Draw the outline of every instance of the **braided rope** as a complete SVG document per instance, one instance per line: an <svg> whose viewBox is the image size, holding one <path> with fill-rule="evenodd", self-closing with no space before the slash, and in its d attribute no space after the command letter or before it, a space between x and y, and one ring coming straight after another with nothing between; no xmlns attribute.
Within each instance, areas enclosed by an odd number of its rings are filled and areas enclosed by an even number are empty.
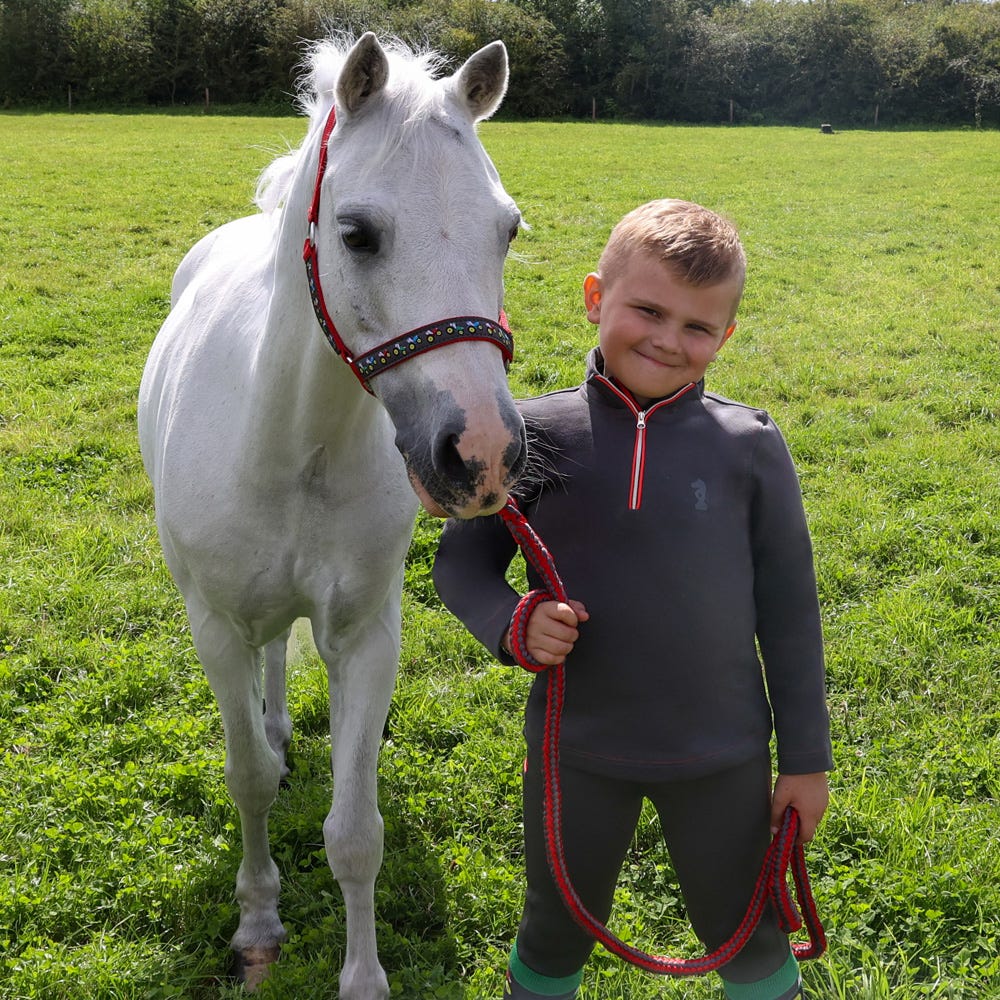
<svg viewBox="0 0 1000 1000"><path fill-rule="evenodd" d="M791 806L786 809L780 828L766 852L746 914L731 938L713 951L699 958L678 959L648 953L619 939L588 911L576 892L568 872L563 848L559 770L559 738L565 691L565 663L547 668L547 692L543 738L544 824L547 857L554 878L567 909L580 926L611 953L651 973L680 977L699 975L718 970L737 955L750 938L761 919L770 900L775 905L781 930L790 934L805 925L810 941L792 943L792 951L799 960L818 958L826 949L825 933L818 916L805 863L803 846L796 843L800 822L798 814ZM546 668L528 654L525 638L528 618L537 605L547 600L569 600L551 555L512 498L498 514L543 582L545 588L531 591L518 605L511 622L511 650L519 665L536 674ZM786 879L790 867L799 907L792 900Z"/></svg>

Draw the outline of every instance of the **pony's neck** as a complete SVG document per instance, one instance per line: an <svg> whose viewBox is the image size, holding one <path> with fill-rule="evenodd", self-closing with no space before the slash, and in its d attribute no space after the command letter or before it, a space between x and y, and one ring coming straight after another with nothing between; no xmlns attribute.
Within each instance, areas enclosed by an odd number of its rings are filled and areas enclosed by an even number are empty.
<svg viewBox="0 0 1000 1000"><path fill-rule="evenodd" d="M266 367L269 376L256 382L268 384L268 400L261 400L254 419L269 419L281 412L283 427L272 427L270 431L306 444L328 444L334 429L339 440L346 426L362 432L361 425L382 414L381 407L365 392L348 366L334 353L320 329L310 298L302 252L307 232L307 212L312 196L318 160L319 127L309 134L282 206L276 210L281 214L270 264L272 289L263 333L256 352L255 365Z"/></svg>

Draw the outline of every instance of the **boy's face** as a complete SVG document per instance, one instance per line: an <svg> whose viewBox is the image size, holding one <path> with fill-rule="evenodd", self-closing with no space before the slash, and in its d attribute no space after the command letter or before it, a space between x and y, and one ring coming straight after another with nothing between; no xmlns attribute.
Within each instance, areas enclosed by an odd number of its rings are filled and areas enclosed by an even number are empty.
<svg viewBox="0 0 1000 1000"><path fill-rule="evenodd" d="M737 277L709 286L691 286L649 253L634 252L612 281L605 283L597 273L588 275L583 286L588 319L599 326L599 342L605 362L605 373L632 393L641 407L678 390L690 382L698 382L735 328L734 318L742 290L742 281Z"/></svg>

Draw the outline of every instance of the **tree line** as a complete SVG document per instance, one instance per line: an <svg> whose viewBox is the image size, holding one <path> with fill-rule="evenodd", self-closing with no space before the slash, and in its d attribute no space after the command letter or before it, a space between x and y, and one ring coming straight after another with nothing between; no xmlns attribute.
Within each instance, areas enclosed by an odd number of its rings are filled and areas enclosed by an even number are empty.
<svg viewBox="0 0 1000 1000"><path fill-rule="evenodd" d="M0 103L5 107L69 104L79 106L234 104L288 107L305 40L319 38L332 29L357 33L369 29L436 49L455 65L488 41L503 38L511 57L511 86L503 114L521 117L588 116L699 122L1000 125L1000 4L983 0L457 0L0 0Z"/></svg>

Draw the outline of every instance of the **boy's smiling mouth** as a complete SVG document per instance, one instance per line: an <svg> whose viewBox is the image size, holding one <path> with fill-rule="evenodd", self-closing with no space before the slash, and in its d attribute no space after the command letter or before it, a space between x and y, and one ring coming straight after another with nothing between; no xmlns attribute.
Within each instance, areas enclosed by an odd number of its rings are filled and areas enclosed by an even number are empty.
<svg viewBox="0 0 1000 1000"><path fill-rule="evenodd" d="M683 360L675 358L665 359L658 358L647 352L636 348L634 352L638 357L659 368L675 368L683 366Z"/></svg>

